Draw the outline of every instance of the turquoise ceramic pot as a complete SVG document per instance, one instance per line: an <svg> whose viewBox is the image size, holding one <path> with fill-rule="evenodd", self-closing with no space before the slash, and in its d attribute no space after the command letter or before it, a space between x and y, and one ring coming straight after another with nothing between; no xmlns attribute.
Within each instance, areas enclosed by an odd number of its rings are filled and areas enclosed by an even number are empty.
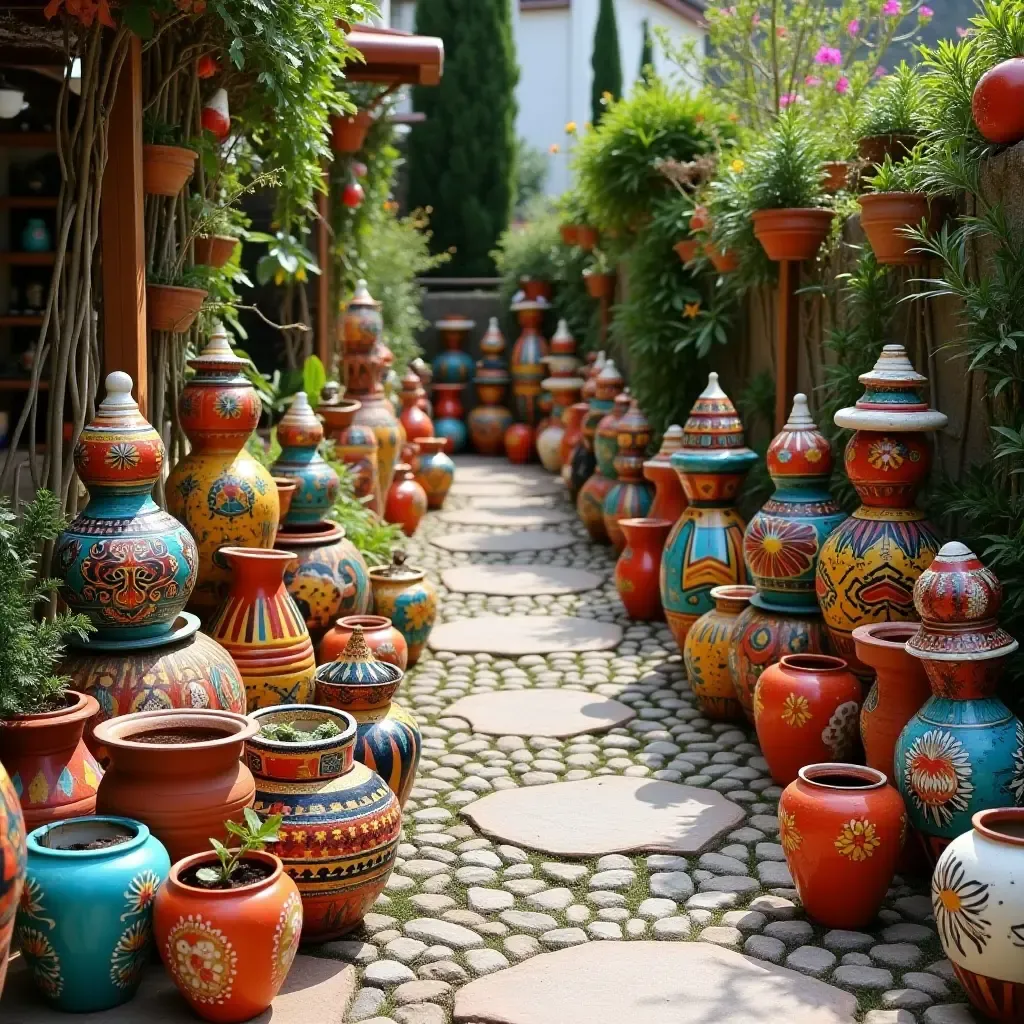
<svg viewBox="0 0 1024 1024"><path fill-rule="evenodd" d="M79 817L42 826L28 835L27 876L16 921L15 938L29 967L34 984L46 1001L62 1011L82 1013L107 1010L133 998L152 952L152 905L157 890L169 872L170 862L166 849L141 822L119 817ZM129 841L97 849L75 850L69 846L129 835Z"/></svg>

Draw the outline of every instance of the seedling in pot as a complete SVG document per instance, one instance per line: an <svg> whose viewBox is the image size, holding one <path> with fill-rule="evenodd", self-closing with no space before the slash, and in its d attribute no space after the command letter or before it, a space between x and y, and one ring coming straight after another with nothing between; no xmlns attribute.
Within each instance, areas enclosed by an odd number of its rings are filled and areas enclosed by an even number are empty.
<svg viewBox="0 0 1024 1024"><path fill-rule="evenodd" d="M264 850L266 844L277 842L279 830L283 819L281 814L270 816L264 821L250 808L244 808L244 825L229 820L224 824L229 835L238 838L238 847L230 848L216 839L211 838L210 842L219 862L219 866L201 866L194 870L195 883L201 888L212 889L235 888L258 880L266 874L263 863L244 864L247 853ZM240 877L244 866L252 868L253 877Z"/></svg>

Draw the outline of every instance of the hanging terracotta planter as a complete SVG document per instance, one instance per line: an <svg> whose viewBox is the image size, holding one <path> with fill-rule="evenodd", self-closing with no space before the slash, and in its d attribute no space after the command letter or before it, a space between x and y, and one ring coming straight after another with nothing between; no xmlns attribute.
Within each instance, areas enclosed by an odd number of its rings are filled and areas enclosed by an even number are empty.
<svg viewBox="0 0 1024 1024"><path fill-rule="evenodd" d="M889 156L895 164L906 159L919 141L917 136L906 134L884 134L882 135L862 137L858 142L858 156L872 165L879 166L885 162L885 157Z"/></svg>
<svg viewBox="0 0 1024 1024"><path fill-rule="evenodd" d="M585 251L591 251L597 246L599 239L599 233L596 229L586 225L579 225L577 228L577 245Z"/></svg>
<svg viewBox="0 0 1024 1024"><path fill-rule="evenodd" d="M143 186L145 194L168 196L172 197L177 196L193 174L197 153L193 150L185 147L148 144L143 146Z"/></svg>
<svg viewBox="0 0 1024 1024"><path fill-rule="evenodd" d="M705 253L720 274L732 273L739 269L740 261L738 253L731 249L722 251L712 241L704 244Z"/></svg>
<svg viewBox="0 0 1024 1024"><path fill-rule="evenodd" d="M607 299L613 296L615 284L615 273L584 272L584 281L588 292L593 299Z"/></svg>
<svg viewBox="0 0 1024 1024"><path fill-rule="evenodd" d="M552 297L552 286L550 282L542 279L524 278L521 282L522 289L526 301L531 302L541 301L550 302Z"/></svg>
<svg viewBox="0 0 1024 1024"><path fill-rule="evenodd" d="M673 247L674 250L684 264L691 262L697 255L700 249L701 245L698 239L688 238L679 241Z"/></svg>
<svg viewBox="0 0 1024 1024"><path fill-rule="evenodd" d="M578 245L579 225L575 224L563 224L559 226L562 243L567 246L573 246Z"/></svg>
<svg viewBox="0 0 1024 1024"><path fill-rule="evenodd" d="M754 232L769 258L774 262L810 260L814 258L829 233L833 217L832 211L817 208L757 210L753 214Z"/></svg>
<svg viewBox="0 0 1024 1024"><path fill-rule="evenodd" d="M234 251L238 240L234 236L224 235L199 235L194 240L194 256L196 264L204 265L219 269L229 261Z"/></svg>
<svg viewBox="0 0 1024 1024"><path fill-rule="evenodd" d="M849 183L851 164L846 161L829 161L822 164L823 178L822 187L827 194L835 194L847 188Z"/></svg>
<svg viewBox="0 0 1024 1024"><path fill-rule="evenodd" d="M369 128L373 121L373 116L371 112L363 110L353 115L339 115L331 117L331 147L335 152L346 153L356 153L361 149L365 141Z"/></svg>
<svg viewBox="0 0 1024 1024"><path fill-rule="evenodd" d="M930 220L931 212L927 196L922 193L893 192L864 194L859 200L861 207L861 224L878 262L891 265L912 265L926 262L927 256L919 251L917 242L903 234L904 229L918 226L921 222Z"/></svg>
<svg viewBox="0 0 1024 1024"><path fill-rule="evenodd" d="M146 284L147 322L150 330L177 333L187 332L193 324L208 293L205 289L165 285Z"/></svg>

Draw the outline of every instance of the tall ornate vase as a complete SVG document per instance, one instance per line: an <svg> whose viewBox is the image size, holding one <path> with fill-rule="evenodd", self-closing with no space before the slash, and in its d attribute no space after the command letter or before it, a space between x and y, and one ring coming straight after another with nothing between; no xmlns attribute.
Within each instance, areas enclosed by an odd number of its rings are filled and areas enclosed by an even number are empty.
<svg viewBox="0 0 1024 1024"><path fill-rule="evenodd" d="M563 465L563 441L565 432L564 417L566 409L579 401L585 380L576 374L580 363L575 354L576 344L564 319L559 321L556 331L551 340L550 353L545 360L550 376L542 382L542 388L551 396L552 406L550 417L539 430L537 438L538 455L544 468L553 473L560 473Z"/></svg>
<svg viewBox="0 0 1024 1024"><path fill-rule="evenodd" d="M512 310L517 316L521 330L511 352L510 363L516 418L531 427L536 427L540 419L540 408L539 404L545 372L544 357L548 355L548 347L540 332L546 305L535 301L524 300L512 306Z"/></svg>
<svg viewBox="0 0 1024 1024"><path fill-rule="evenodd" d="M668 623L681 650L685 647L686 635L695 621L713 607L712 587L747 583L747 573L742 553L744 522L733 504L747 473L758 456L745 446L743 428L733 404L719 386L717 374L710 373L708 385L695 404L684 428L683 446L671 456L671 464L679 475L688 505L672 531L663 556L660 581L662 601Z"/></svg>
<svg viewBox="0 0 1024 1024"><path fill-rule="evenodd" d="M928 407L919 392L926 378L915 372L902 345L886 345L873 369L860 377L866 392L855 406L835 413L836 425L856 430L845 449L845 469L863 504L823 544L818 562L816 584L818 600L836 650L866 682L871 671L856 658L851 630L856 626L883 621L906 621L914 618L913 590L916 579L930 564L939 546L938 536L914 500L927 475L932 451L926 433L945 427L948 417Z"/></svg>
<svg viewBox="0 0 1024 1024"><path fill-rule="evenodd" d="M564 429L560 445L559 458L561 465L560 475L566 486L570 486L572 470L572 456L582 439L583 421L589 410L589 402L578 401L564 409L562 422Z"/></svg>
<svg viewBox="0 0 1024 1024"><path fill-rule="evenodd" d="M604 503L616 482L616 473L614 461L618 446L618 423L628 413L631 400L627 389L618 393L613 401L611 410L601 417L593 436L593 447L596 463L594 472L581 487L577 500L577 511L590 537L594 542L606 544L610 542L604 518Z"/></svg>
<svg viewBox="0 0 1024 1024"><path fill-rule="evenodd" d="M8 957L15 920L15 914L20 904L26 869L26 830L19 799L4 767L0 763L0 863L3 869L0 873L0 994L3 989L8 963Z"/></svg>
<svg viewBox="0 0 1024 1024"><path fill-rule="evenodd" d="M714 608L699 618L687 634L683 652L688 681L704 716L715 720L734 721L742 719L744 713L735 692L729 667L729 655L732 632L740 615L748 606L756 588L749 585L729 585L714 588L711 592Z"/></svg>
<svg viewBox="0 0 1024 1024"><path fill-rule="evenodd" d="M417 442L425 438L430 438L435 435L434 426L431 419L419 405L420 394L423 390L420 379L416 373L410 369L402 379L402 389L399 396L402 404L402 411L399 418L405 431L407 442Z"/></svg>
<svg viewBox="0 0 1024 1024"><path fill-rule="evenodd" d="M464 417L464 409L461 397L466 385L462 384L438 384L434 386L435 435L446 440L445 452L450 455L464 451L468 441L468 432Z"/></svg>
<svg viewBox="0 0 1024 1024"><path fill-rule="evenodd" d="M296 556L293 551L268 551L240 548L226 548L221 551L231 569L231 591L210 626L210 633L232 656L244 681L249 710L284 703L308 703L313 697L315 664L313 647L302 615L285 586L284 573Z"/></svg>
<svg viewBox="0 0 1024 1024"><path fill-rule="evenodd" d="M370 427L352 422L362 404L353 400L340 400L333 403L322 403L317 410L319 416L323 419L327 436L335 445L334 450L335 458L347 465L352 478L354 497L364 502L371 511L379 512L378 445L376 435Z"/></svg>
<svg viewBox="0 0 1024 1024"><path fill-rule="evenodd" d="M668 519L675 524L686 507L686 499L679 476L671 466L671 455L682 447L683 439L683 428L678 425L671 425L665 431L660 449L656 455L643 463L643 477L654 485L654 497L649 513L650 517Z"/></svg>
<svg viewBox="0 0 1024 1024"><path fill-rule="evenodd" d="M405 564L405 554L395 551L390 566L371 569L370 574L375 614L387 617L405 638L409 649L408 666L414 666L422 654L437 616L437 595L432 583L427 579L425 570Z"/></svg>
<svg viewBox="0 0 1024 1024"><path fill-rule="evenodd" d="M506 390L510 380L507 363L503 356L506 343L499 327L497 317L491 317L488 328L480 342L481 358L477 363L474 383L478 404L469 414L467 424L472 447L481 454L496 455L502 452L505 431L514 423L513 415L504 404Z"/></svg>
<svg viewBox="0 0 1024 1024"><path fill-rule="evenodd" d="M445 439L430 437L419 440L420 451L419 467L416 473L416 479L426 493L429 508L436 510L442 508L446 497L454 481L455 471L455 464L445 452Z"/></svg>
<svg viewBox="0 0 1024 1024"><path fill-rule="evenodd" d="M428 508L428 500L425 490L416 480L410 466L404 463L399 463L394 480L387 496L384 517L387 522L400 526L403 532L408 536L414 535Z"/></svg>
<svg viewBox="0 0 1024 1024"><path fill-rule="evenodd" d="M475 363L468 351L470 334L475 326L475 321L456 315L450 315L436 321L434 325L439 334L442 350L432 363L435 387L439 384L449 385L458 384L467 385L474 374Z"/></svg>
<svg viewBox="0 0 1024 1024"><path fill-rule="evenodd" d="M658 583L662 552L673 525L668 521L649 518L622 519L619 524L625 536L625 546L616 564L615 573L616 588L629 616L634 619L646 621L662 620L664 616Z"/></svg>
<svg viewBox="0 0 1024 1024"><path fill-rule="evenodd" d="M619 552L625 547L626 539L620 524L622 520L648 517L653 499L653 487L643 479L643 464L645 451L651 440L651 429L649 421L639 408L637 401L633 399L626 414L617 422L617 450L613 462L617 480L605 499L603 511L605 528L614 548Z"/></svg>
<svg viewBox="0 0 1024 1024"><path fill-rule="evenodd" d="M289 723L309 733L326 721L341 727L340 735L294 743L273 740L259 733L247 740L245 758L256 780L255 811L263 817L279 814L284 818L274 851L298 887L303 909L302 936L305 941L326 941L344 935L359 924L385 886L393 868L401 829L401 811L398 800L378 774L353 758L358 729L354 717L340 710L307 704L270 707L254 712L252 718L260 726Z"/></svg>
<svg viewBox="0 0 1024 1024"><path fill-rule="evenodd" d="M1006 658L1016 650L1019 643L998 625L997 617L1003 596L998 578L962 543L946 543L914 586L914 606L923 623L907 645L907 652L921 661L934 694L904 727L896 746L895 763L900 769L896 781L906 802L911 824L921 833L933 858L953 839L968 830L974 813L988 808L1024 804L1024 726L996 694Z"/></svg>
<svg viewBox="0 0 1024 1024"><path fill-rule="evenodd" d="M595 366L600 366L600 370L585 385L582 393L585 398L589 395L589 410L583 421L580 441L572 454L569 487L571 500L578 504L579 493L595 471L597 466L595 448L596 433L598 425L605 415L613 409L615 399L624 386L624 379L611 360L603 360L600 356Z"/></svg>
<svg viewBox="0 0 1024 1024"><path fill-rule="evenodd" d="M271 473L245 451L245 443L257 425L261 410L260 398L243 373L246 361L233 354L222 326L215 329L201 355L188 361L195 374L185 386L179 402L179 420L193 448L172 470L165 484L168 511L185 525L196 540L199 551L198 580L187 607L202 618L210 616L226 596L230 582L229 568L217 552L224 546L271 548L279 526L279 501Z"/></svg>
<svg viewBox="0 0 1024 1024"><path fill-rule="evenodd" d="M282 529L315 526L325 519L339 496L340 486L338 475L319 453L319 446L325 437L323 427L310 406L305 392L300 391L294 397L287 411L278 425L277 436L283 450L272 468L275 475L294 479L297 486L287 513L281 524Z"/></svg>
<svg viewBox="0 0 1024 1024"><path fill-rule="evenodd" d="M60 594L72 611L87 614L95 627L95 639L128 641L169 635L197 580L198 548L187 528L156 505L150 494L162 471L166 450L156 430L144 419L131 395L132 381L126 373L114 372L106 377L107 394L97 410L96 418L82 431L73 454L78 475L90 492L90 501L56 541L55 564L65 584Z"/></svg>

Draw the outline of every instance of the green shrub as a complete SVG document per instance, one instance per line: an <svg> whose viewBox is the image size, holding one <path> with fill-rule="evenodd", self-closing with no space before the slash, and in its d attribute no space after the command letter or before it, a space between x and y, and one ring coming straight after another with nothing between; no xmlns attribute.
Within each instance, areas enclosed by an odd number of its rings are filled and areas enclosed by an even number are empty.
<svg viewBox="0 0 1024 1024"><path fill-rule="evenodd" d="M904 60L893 73L881 79L867 95L866 113L860 127L860 136L865 137L897 134L918 135L924 128L925 89L922 77L916 68L910 67Z"/></svg>

